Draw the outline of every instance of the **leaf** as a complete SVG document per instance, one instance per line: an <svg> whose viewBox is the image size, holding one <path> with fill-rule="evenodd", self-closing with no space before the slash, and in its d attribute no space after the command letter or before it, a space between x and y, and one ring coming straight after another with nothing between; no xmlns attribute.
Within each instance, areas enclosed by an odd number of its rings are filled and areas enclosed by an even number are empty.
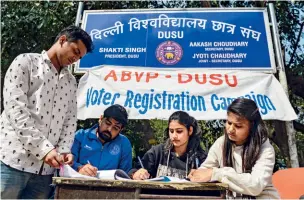
<svg viewBox="0 0 304 200"><path fill-rule="evenodd" d="M44 25L44 21L42 21L37 27L38 29L42 29L40 28Z"/></svg>

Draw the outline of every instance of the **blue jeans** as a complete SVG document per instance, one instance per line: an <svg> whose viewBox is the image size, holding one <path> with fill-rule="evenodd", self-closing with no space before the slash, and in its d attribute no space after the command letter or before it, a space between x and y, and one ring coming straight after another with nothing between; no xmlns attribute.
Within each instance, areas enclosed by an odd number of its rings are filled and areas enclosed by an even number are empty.
<svg viewBox="0 0 304 200"><path fill-rule="evenodd" d="M1 162L1 169L0 167L1 175L1 198L4 199L47 199L49 196L52 189L50 185L52 182L52 175L39 175L20 171L10 167Z"/></svg>

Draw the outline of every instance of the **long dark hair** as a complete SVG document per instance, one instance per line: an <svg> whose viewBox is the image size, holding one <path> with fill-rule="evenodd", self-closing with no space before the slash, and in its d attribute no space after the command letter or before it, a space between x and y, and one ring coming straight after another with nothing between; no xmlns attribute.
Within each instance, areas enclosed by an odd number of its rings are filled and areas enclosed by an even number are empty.
<svg viewBox="0 0 304 200"><path fill-rule="evenodd" d="M175 111L169 118L168 122L168 126L165 130L165 134L168 138L165 143L165 148L166 154L167 154L169 150L173 148L173 145L169 137L169 126L171 121L175 120L180 124L184 125L187 129L189 132L191 125L193 128L193 132L189 138L189 139L186 152L190 155L194 154L195 152L199 150L203 151L200 146L200 141L201 141L200 137L202 133L201 129L198 125L198 124L197 120L184 111Z"/></svg>
<svg viewBox="0 0 304 200"><path fill-rule="evenodd" d="M266 127L262 120L260 113L256 104L253 100L242 98L238 98L231 103L228 108L227 113L232 113L237 115L246 119L250 122L250 128L248 137L243 145L242 164L242 169L243 173L250 173L252 169L258 158L259 154L262 144L266 141L268 136ZM232 150L233 141L231 141L228 137L225 129L224 128L225 136L223 152L223 165L229 167L233 167Z"/></svg>

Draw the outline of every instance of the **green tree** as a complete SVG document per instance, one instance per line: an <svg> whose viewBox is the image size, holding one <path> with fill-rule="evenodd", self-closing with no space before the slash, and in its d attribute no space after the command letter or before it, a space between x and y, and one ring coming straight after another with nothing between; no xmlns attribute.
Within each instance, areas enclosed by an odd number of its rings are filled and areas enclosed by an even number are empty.
<svg viewBox="0 0 304 200"><path fill-rule="evenodd" d="M63 28L74 23L76 16L78 2L51 2L47 1L31 2L21 1L23 2L9 1L11 2L6 1L1 4L1 57L1 68L2 72L5 72L11 62L18 54L28 52L40 52L44 49L48 49L52 43L53 43L57 33Z"/></svg>

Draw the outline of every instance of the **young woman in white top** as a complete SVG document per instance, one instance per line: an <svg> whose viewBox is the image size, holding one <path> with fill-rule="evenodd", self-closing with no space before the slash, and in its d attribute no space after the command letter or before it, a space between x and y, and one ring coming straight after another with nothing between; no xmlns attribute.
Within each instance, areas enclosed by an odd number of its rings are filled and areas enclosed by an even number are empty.
<svg viewBox="0 0 304 200"><path fill-rule="evenodd" d="M190 180L194 182L221 181L220 182L229 184L229 191L227 194L227 198L251 198L276 199L280 198L278 193L272 184L272 175L275 162L275 153L273 148L269 141L267 131L255 102L249 99L239 98L232 102L227 111L227 120L225 126L224 135L217 139L210 149L207 158L198 170L193 170L189 175Z"/></svg>

